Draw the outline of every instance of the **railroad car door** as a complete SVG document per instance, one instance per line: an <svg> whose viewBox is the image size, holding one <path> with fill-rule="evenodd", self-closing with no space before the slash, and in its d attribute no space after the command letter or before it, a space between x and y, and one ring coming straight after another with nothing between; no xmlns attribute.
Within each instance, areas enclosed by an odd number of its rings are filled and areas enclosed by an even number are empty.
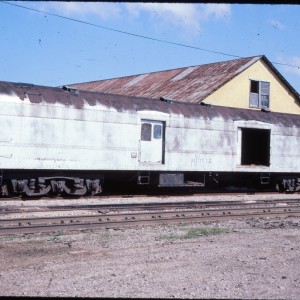
<svg viewBox="0 0 300 300"><path fill-rule="evenodd" d="M163 151L164 147L164 122L159 121L147 120L141 120L141 128L140 151L140 162L155 163L159 163L164 164L164 155Z"/></svg>

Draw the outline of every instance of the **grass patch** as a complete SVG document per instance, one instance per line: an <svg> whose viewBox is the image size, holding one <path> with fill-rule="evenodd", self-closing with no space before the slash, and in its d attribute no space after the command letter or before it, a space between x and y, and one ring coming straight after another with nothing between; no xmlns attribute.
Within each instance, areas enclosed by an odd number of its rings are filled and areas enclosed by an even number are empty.
<svg viewBox="0 0 300 300"><path fill-rule="evenodd" d="M164 240L179 240L194 239L200 236L209 236L221 234L227 232L228 232L228 230L218 227L213 227L211 228L193 228L187 229L186 233L179 235L174 234L166 235L161 236L161 239Z"/></svg>
<svg viewBox="0 0 300 300"><path fill-rule="evenodd" d="M11 234L7 236L7 240L11 241L15 239L16 237L16 235Z"/></svg>
<svg viewBox="0 0 300 300"><path fill-rule="evenodd" d="M218 227L215 227L211 228L204 228L196 229L198 228L193 228L188 231L184 237L186 239L194 238L198 236L206 236L217 235L226 232L226 230L222 228Z"/></svg>
<svg viewBox="0 0 300 300"><path fill-rule="evenodd" d="M56 233L49 239L53 241L58 241L60 237L65 235L66 234L62 231L60 231Z"/></svg>

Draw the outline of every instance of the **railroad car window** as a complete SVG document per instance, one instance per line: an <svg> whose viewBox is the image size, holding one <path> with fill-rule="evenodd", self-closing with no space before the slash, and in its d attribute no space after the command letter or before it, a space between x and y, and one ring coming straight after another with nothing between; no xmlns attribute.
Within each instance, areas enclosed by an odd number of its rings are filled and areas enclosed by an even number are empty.
<svg viewBox="0 0 300 300"><path fill-rule="evenodd" d="M147 123L143 123L141 127L141 140L144 141L151 141L151 136L152 132L151 128L151 124Z"/></svg>
<svg viewBox="0 0 300 300"><path fill-rule="evenodd" d="M242 138L241 165L259 165L270 166L270 130L262 129L242 128Z"/></svg>
<svg viewBox="0 0 300 300"><path fill-rule="evenodd" d="M153 132L154 130L154 139L161 139L162 135L162 126L160 125L154 125Z"/></svg>
<svg viewBox="0 0 300 300"><path fill-rule="evenodd" d="M269 108L270 88L270 83L268 82L251 80L250 83L250 101L249 106L255 108L260 108L264 107L265 108Z"/></svg>

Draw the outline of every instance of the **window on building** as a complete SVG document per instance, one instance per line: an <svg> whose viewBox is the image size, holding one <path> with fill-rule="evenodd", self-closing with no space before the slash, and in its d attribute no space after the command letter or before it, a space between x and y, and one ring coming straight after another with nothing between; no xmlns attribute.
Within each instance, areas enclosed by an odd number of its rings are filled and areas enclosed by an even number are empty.
<svg viewBox="0 0 300 300"><path fill-rule="evenodd" d="M269 108L270 94L270 83L268 82L251 80L250 83L250 104L249 102L250 107L257 108Z"/></svg>

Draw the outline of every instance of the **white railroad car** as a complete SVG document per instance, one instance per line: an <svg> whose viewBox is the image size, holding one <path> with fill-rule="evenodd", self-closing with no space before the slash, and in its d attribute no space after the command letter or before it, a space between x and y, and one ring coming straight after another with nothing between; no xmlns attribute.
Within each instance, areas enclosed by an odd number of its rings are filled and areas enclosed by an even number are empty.
<svg viewBox="0 0 300 300"><path fill-rule="evenodd" d="M164 99L150 99L81 91L65 87L57 88L18 83L0 82L0 183L2 196L12 195L41 196L51 194L84 195L101 193L103 187L133 184L141 186L182 187L220 185L277 186L277 189L285 191L300 191L300 117L296 115L204 105L182 103Z"/></svg>

